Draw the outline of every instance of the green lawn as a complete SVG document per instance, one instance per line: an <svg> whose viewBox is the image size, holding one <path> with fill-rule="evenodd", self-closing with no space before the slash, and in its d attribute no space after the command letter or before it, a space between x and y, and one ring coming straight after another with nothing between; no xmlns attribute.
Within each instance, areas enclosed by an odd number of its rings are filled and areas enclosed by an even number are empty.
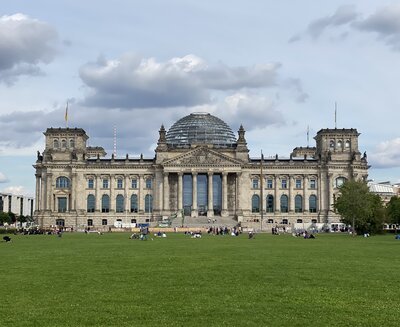
<svg viewBox="0 0 400 327"><path fill-rule="evenodd" d="M53 235L12 236L12 243L0 242L1 283L0 294L0 326L297 326L400 326L400 242L391 235L367 238L328 234L320 235L314 241L285 235L258 235L251 241L244 235L238 237L205 235L200 239L192 239L182 234L169 234L167 238L157 238L148 241L130 240L128 234L112 233L102 235L73 233L59 238Z"/></svg>

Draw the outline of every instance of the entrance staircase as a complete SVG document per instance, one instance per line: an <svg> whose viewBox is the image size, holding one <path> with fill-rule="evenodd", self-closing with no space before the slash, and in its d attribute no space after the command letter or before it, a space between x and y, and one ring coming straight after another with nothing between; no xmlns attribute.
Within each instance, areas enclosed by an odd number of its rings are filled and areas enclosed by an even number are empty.
<svg viewBox="0 0 400 327"><path fill-rule="evenodd" d="M209 223L207 217L199 216L201 217L192 217L186 216L183 223L185 227L214 227L212 226L219 227L224 226L229 227L233 227L237 225L237 220L235 220L233 216L229 217L225 217L215 216L214 218L210 218L211 222ZM181 227L182 225L182 219L183 218L179 217L172 220L171 228L172 227Z"/></svg>

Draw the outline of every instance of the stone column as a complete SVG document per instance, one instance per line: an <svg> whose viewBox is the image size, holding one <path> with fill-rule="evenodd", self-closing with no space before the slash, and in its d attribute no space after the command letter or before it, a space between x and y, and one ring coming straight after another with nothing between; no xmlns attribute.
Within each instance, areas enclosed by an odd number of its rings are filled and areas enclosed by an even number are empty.
<svg viewBox="0 0 400 327"><path fill-rule="evenodd" d="M275 212L279 212L280 210L280 202L278 198L279 179L279 177L278 175L274 175L274 210Z"/></svg>
<svg viewBox="0 0 400 327"><path fill-rule="evenodd" d="M288 181L289 185L289 191L288 202L289 212L294 212L294 204L293 193L294 195L293 189L294 181L293 176L289 176Z"/></svg>
<svg viewBox="0 0 400 327"><path fill-rule="evenodd" d="M125 211L126 213L130 212L129 207L130 200L129 193L129 175L125 175L124 182L124 199Z"/></svg>
<svg viewBox="0 0 400 327"><path fill-rule="evenodd" d="M309 210L309 201L308 184L308 176L306 175L304 175L303 182L303 206L304 212L308 212Z"/></svg>
<svg viewBox="0 0 400 327"><path fill-rule="evenodd" d="M52 180L52 173L47 173L46 180L46 185L47 183L46 190L46 199L47 197L46 204L46 210L50 210L50 211L54 210L53 207L53 200L52 202L53 197Z"/></svg>
<svg viewBox="0 0 400 327"><path fill-rule="evenodd" d="M75 172L74 171L71 175L71 203L69 207L69 210L74 211L76 210L76 198L77 180L77 173Z"/></svg>
<svg viewBox="0 0 400 327"><path fill-rule="evenodd" d="M140 173L138 183L139 181L138 190L139 190L138 195L138 203L139 213L144 213L144 201L143 192L144 176L141 174Z"/></svg>
<svg viewBox="0 0 400 327"><path fill-rule="evenodd" d="M228 216L228 210L227 206L228 204L228 190L227 179L228 173L226 172L222 172L222 207L221 216L226 217Z"/></svg>
<svg viewBox="0 0 400 327"><path fill-rule="evenodd" d="M163 207L164 211L168 211L167 214L169 214L170 207L169 204L169 174L168 172L164 172L163 176L164 182L163 180L164 192L164 200Z"/></svg>
<svg viewBox="0 0 400 327"><path fill-rule="evenodd" d="M35 210L38 211L40 210L40 174L36 174L36 181L35 198L36 196L35 203Z"/></svg>
<svg viewBox="0 0 400 327"><path fill-rule="evenodd" d="M115 187L114 182L115 182L113 174L110 174L110 181L109 185L110 189L110 212L115 212L116 210L115 189L114 191Z"/></svg>
<svg viewBox="0 0 400 327"><path fill-rule="evenodd" d="M101 175L97 174L96 176L95 193L95 200L96 202L95 207L95 211L97 212L101 212L101 197L100 193L101 179Z"/></svg>
<svg viewBox="0 0 400 327"><path fill-rule="evenodd" d="M214 216L213 197L213 172L208 172L208 204L207 217L212 217Z"/></svg>
<svg viewBox="0 0 400 327"><path fill-rule="evenodd" d="M236 186L235 184L236 190L236 199L235 203L236 209L235 207L236 214L242 216L243 214L243 208L241 208L240 195L241 197L241 185L240 180L241 172L237 172L236 175Z"/></svg>
<svg viewBox="0 0 400 327"><path fill-rule="evenodd" d="M192 208L191 215L192 217L196 217L198 216L197 197L197 177L198 173L197 172L193 172L192 175Z"/></svg>
<svg viewBox="0 0 400 327"><path fill-rule="evenodd" d="M183 174L182 172L178 172L178 210L182 210L183 208Z"/></svg>

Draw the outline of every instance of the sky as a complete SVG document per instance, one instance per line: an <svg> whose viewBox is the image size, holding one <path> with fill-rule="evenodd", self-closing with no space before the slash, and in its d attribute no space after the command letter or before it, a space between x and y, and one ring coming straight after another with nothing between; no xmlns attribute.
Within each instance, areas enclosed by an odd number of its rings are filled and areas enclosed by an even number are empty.
<svg viewBox="0 0 400 327"><path fill-rule="evenodd" d="M272 156L288 157L296 146L315 146L314 136L321 128L335 128L335 108L337 128L356 128L360 134L359 151L367 153L370 166L369 178L377 182L400 183L400 136L398 130L400 118L400 2L379 0L346 1L282 0L225 0L113 1L39 0L33 1L15 0L2 2L0 14L0 191L28 195L34 195L36 152L44 150L44 133L48 127L66 127L65 112L68 101L68 127L83 128L89 136L88 145L104 147L109 157L113 151L114 134L116 130L117 157L136 156L154 157L158 131L162 123L167 130L179 119L193 112L208 112L224 120L236 132L243 124L251 157Z"/></svg>

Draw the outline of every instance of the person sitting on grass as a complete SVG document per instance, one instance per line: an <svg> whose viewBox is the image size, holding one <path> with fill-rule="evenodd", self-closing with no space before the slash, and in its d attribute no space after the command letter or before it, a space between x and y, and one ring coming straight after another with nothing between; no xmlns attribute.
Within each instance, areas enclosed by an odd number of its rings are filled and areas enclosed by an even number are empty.
<svg viewBox="0 0 400 327"><path fill-rule="evenodd" d="M11 242L11 238L8 236L4 236L3 239L6 243L9 242Z"/></svg>

